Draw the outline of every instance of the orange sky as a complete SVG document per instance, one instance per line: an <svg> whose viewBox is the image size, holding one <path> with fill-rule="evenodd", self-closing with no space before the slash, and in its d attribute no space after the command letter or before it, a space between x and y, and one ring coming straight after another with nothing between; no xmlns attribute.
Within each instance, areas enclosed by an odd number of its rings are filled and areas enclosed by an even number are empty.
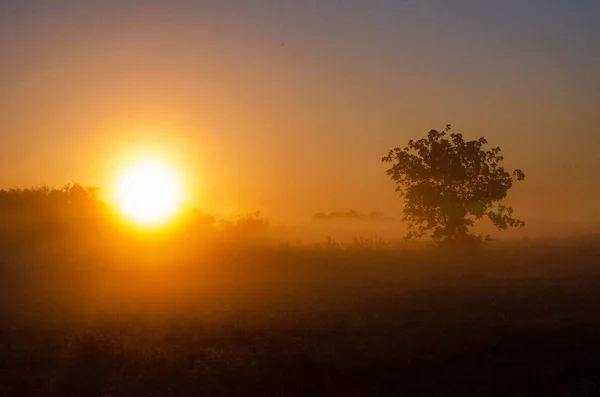
<svg viewBox="0 0 600 397"><path fill-rule="evenodd" d="M77 183L110 186L115 167L134 153L149 150L166 157L186 174L193 204L205 210L225 213L258 210L278 220L308 219L312 213L354 209L365 212L377 210L396 217L402 209L379 159L390 149L448 123L468 138L487 137L491 145L501 145L509 165L523 168L528 179L508 196L518 216L541 225L543 218L585 226L600 223L599 134L595 131L600 122L600 52L597 19L600 8L589 1L567 6L552 2L497 4L459 0L452 7L444 2L369 2L347 1L299 2L173 2L173 6L141 6L130 2L86 4L58 0L53 7L41 2L8 2L0 4L0 85L0 134L0 187Z"/></svg>

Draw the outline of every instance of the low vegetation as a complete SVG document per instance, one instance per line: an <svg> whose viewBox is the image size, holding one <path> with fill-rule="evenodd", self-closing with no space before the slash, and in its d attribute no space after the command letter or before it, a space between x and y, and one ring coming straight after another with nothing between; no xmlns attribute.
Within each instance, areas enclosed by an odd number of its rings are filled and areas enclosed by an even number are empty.
<svg viewBox="0 0 600 397"><path fill-rule="evenodd" d="M0 262L0 396L415 396L592 396L600 394L600 350L598 308L600 301L600 251L597 237L554 242L493 243L474 253L440 251L431 247L364 238L342 244L332 239L316 244L294 244L270 239L278 231L256 213L227 223L190 210L168 232L148 234L122 224L92 190L71 186L58 190L46 188L0 192L2 244Z"/></svg>

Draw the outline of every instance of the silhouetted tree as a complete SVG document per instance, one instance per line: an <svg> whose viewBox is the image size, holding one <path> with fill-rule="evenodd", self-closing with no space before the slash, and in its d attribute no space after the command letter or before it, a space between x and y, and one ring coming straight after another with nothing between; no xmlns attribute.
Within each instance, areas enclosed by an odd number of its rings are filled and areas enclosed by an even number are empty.
<svg viewBox="0 0 600 397"><path fill-rule="evenodd" d="M448 242L481 242L485 236L470 233L469 229L476 221L486 217L501 231L511 227L524 227L524 222L512 217L513 209L499 203L507 194L515 180L520 181L526 179L524 174L519 168L510 173L501 164L503 159L499 146L488 150L482 148L488 141L482 137L477 140L465 141L461 134L450 133L451 126L447 125L443 131L430 130L427 137L416 141L410 140L407 147L392 149L381 161L393 164L386 172L397 185L396 190L405 201L404 220L408 222L409 232L404 239L420 238L431 232L433 240Z"/></svg>

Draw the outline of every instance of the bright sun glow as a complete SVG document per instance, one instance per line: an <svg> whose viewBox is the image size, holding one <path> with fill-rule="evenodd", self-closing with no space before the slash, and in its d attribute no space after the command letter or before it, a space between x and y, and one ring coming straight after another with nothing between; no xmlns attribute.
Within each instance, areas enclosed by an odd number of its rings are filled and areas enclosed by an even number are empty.
<svg viewBox="0 0 600 397"><path fill-rule="evenodd" d="M180 208L183 197L182 188L178 177L170 168L157 162L147 161L137 163L124 170L117 180L116 189L116 198L118 207L125 216L133 222L145 226L152 226L164 223L171 219Z"/></svg>

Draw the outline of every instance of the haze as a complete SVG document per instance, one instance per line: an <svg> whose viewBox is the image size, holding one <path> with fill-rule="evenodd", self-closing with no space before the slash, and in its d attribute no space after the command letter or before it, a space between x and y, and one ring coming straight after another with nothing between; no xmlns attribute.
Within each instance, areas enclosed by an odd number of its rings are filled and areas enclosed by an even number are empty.
<svg viewBox="0 0 600 397"><path fill-rule="evenodd" d="M0 3L0 137L0 188L49 184L60 186L71 181L105 187L122 158L136 151L159 150L184 169L192 193L191 204L204 211L228 214L258 210L274 219L289 222L309 219L314 212L349 211L380 211L392 217L400 217L401 205L379 159L390 149L448 123L469 138L484 137L504 150L508 167L522 167L529 179L509 194L509 202L528 224L524 232L531 235L547 233L566 234L600 230L599 133L600 109L600 2L589 0L567 1L374 1L93 1L4 1Z"/></svg>

